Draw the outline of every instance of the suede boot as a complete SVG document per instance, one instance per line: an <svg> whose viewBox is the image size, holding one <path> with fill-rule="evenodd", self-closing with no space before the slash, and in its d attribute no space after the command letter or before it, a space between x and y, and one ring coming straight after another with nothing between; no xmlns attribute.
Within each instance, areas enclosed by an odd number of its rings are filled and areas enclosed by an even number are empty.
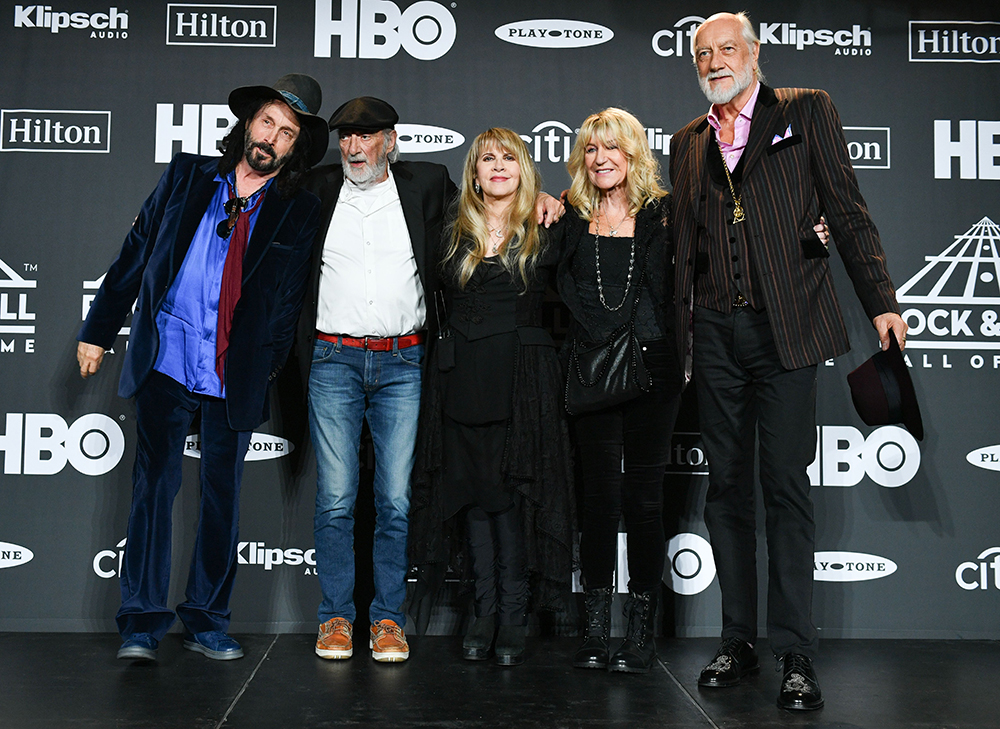
<svg viewBox="0 0 1000 729"><path fill-rule="evenodd" d="M624 607L624 613L627 620L627 632L622 644L609 661L608 670L615 671L637 673L645 673L650 670L656 656L656 650L654 636L654 624L657 600L655 592L634 593L630 591Z"/></svg>
<svg viewBox="0 0 1000 729"><path fill-rule="evenodd" d="M512 666L522 664L524 659L527 625L500 625L495 646L495 652L496 664L504 666Z"/></svg>
<svg viewBox="0 0 1000 729"><path fill-rule="evenodd" d="M609 644L611 620L611 606L614 595L614 587L587 589L584 595L587 619L583 643L574 655L573 666L580 668L606 669L609 659Z"/></svg>
<svg viewBox="0 0 1000 729"><path fill-rule="evenodd" d="M496 630L496 613L486 616L476 617L470 625L463 639L463 656L464 660L477 661L487 660L491 651Z"/></svg>

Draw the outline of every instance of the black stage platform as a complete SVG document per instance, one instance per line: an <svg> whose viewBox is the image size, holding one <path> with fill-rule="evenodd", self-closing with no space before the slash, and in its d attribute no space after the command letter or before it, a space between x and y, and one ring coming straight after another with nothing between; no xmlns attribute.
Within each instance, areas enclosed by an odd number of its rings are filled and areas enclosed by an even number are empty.
<svg viewBox="0 0 1000 729"><path fill-rule="evenodd" d="M240 635L247 657L233 662L216 662L182 649L180 635L170 634L161 645L156 664L115 660L119 638L108 634L1 633L0 638L0 725L3 729L160 728L208 729L218 727L429 727L455 729L486 727L642 727L699 728L788 727L892 729L994 729L1000 725L1000 644L982 641L825 640L817 667L827 707L808 713L783 712L774 705L780 676L773 671L773 660L762 660L762 672L734 688L710 691L696 688L697 673L714 651L715 639L660 639L660 661L652 673L639 676L573 669L569 664L576 638L529 638L529 658L523 666L508 668L459 660L460 637L411 636L411 660L402 664L375 664L366 650L347 661L323 661L312 654L314 637L302 634Z"/></svg>

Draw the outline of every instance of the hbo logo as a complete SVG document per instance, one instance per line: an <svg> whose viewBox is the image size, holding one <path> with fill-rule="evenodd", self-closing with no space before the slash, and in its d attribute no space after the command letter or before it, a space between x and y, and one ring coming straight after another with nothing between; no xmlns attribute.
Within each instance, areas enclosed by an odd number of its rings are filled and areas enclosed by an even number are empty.
<svg viewBox="0 0 1000 729"><path fill-rule="evenodd" d="M104 414L90 414L82 416L70 426L58 414L32 413L7 413L6 418L6 430L0 437L0 453L4 454L4 474L49 475L59 473L68 463L84 475L97 476L108 472L118 465L125 451L125 438L118 424Z"/></svg>
<svg viewBox="0 0 1000 729"><path fill-rule="evenodd" d="M897 426L887 426L876 429L865 438L860 431L850 426L818 426L816 458L807 470L812 485L848 487L858 484L866 474L875 482L885 487L894 488L908 483L918 471L920 463L920 452L917 442L909 432Z"/></svg>
<svg viewBox="0 0 1000 729"><path fill-rule="evenodd" d="M441 57L451 49L456 37L456 25L453 17L441 4L427 0L419 0L402 12L393 0L341 0L340 20L333 19L333 0L315 0L315 15L314 57L330 58L332 54L332 36L340 36L340 58L355 58L387 59L396 55L401 47L410 55L419 60L433 60Z"/></svg>

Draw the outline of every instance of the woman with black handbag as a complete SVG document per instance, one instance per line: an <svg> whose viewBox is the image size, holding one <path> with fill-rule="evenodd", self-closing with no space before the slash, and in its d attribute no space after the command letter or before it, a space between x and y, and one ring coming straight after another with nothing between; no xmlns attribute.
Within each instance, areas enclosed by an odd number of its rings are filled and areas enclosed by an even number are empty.
<svg viewBox="0 0 1000 729"><path fill-rule="evenodd" d="M567 341L566 408L570 414L582 484L580 560L587 612L585 641L574 657L574 666L646 673L654 661L653 623L664 565L663 480L684 379L673 332L674 310L669 194L660 187L658 163L651 153L643 127L633 114L611 107L585 119L567 165L572 178L564 226L565 243L558 274L559 293L574 316ZM627 632L623 644L609 657L610 616L620 517L624 516L628 539L629 593L625 606Z"/></svg>
<svg viewBox="0 0 1000 729"><path fill-rule="evenodd" d="M484 661L493 651L499 665L518 665L524 658L529 590L539 606L557 607L569 592L573 515L571 446L561 403L562 376L554 341L542 325L542 304L558 263L559 251L549 232L536 223L540 181L527 147L514 131L494 128L474 139L465 161L459 201L442 244L441 335L432 348L425 378L417 459L411 500L410 557L415 565L439 563L468 555L474 580L475 616L463 640L463 658ZM457 543L465 532L468 550Z"/></svg>

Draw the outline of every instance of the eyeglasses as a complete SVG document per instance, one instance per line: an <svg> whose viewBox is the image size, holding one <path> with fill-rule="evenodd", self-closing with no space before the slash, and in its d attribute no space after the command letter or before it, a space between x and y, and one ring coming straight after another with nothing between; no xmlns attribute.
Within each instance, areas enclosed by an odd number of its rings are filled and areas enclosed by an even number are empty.
<svg viewBox="0 0 1000 729"><path fill-rule="evenodd" d="M236 224L239 214L246 208L249 197L231 197L224 204L224 210L228 217L220 221L217 227L216 232L220 237L225 238L229 236Z"/></svg>

